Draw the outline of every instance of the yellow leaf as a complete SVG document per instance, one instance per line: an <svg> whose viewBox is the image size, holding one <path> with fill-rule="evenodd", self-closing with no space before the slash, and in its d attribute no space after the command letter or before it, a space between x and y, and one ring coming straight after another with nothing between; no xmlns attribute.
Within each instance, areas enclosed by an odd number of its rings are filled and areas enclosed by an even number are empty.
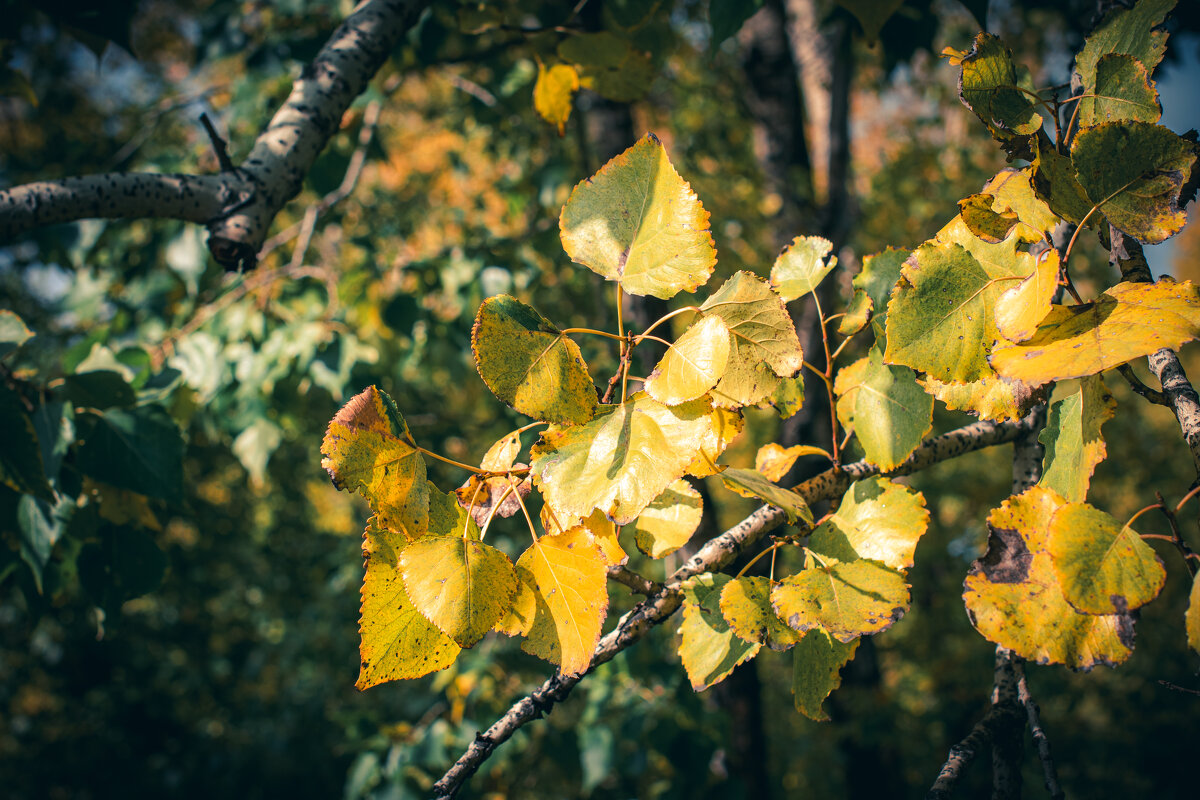
<svg viewBox="0 0 1200 800"><path fill-rule="evenodd" d="M616 566L624 564L628 561L628 556L619 542L618 526L607 518L603 512L597 509L587 517L582 519L575 517L557 517L547 502L542 508L540 519L544 530L550 534L573 532L581 528L591 533L605 555L607 566Z"/></svg>
<svg viewBox="0 0 1200 800"><path fill-rule="evenodd" d="M746 642L766 644L774 651L786 651L800 640L801 635L787 626L776 614L771 605L770 597L773 587L779 585L766 577L754 576L745 576L734 579L725 585L720 594L720 605L721 611L734 633Z"/></svg>
<svg viewBox="0 0 1200 800"><path fill-rule="evenodd" d="M929 513L925 507L923 495L887 478L875 477L853 483L843 497L839 507L811 535L809 545L816 552L845 561L863 558L877 560L894 569L903 570L913 566L916 545L928 527Z"/></svg>
<svg viewBox="0 0 1200 800"><path fill-rule="evenodd" d="M927 376L916 379L926 391L945 404L948 409L966 411L987 420L1000 421L1021 419L1035 405L1043 399L1045 393L1037 391L1026 383L995 375L991 375L978 381L968 383L942 382Z"/></svg>
<svg viewBox="0 0 1200 800"><path fill-rule="evenodd" d="M674 482L647 506L635 521L636 545L641 552L653 558L663 558L686 544L700 524L703 514L703 507L700 493L685 480L681 479Z"/></svg>
<svg viewBox="0 0 1200 800"><path fill-rule="evenodd" d="M816 236L795 238L778 256L770 273L770 286L786 301L791 301L814 291L828 274L836 267L838 260L836 256L831 257L832 243L827 239Z"/></svg>
<svg viewBox="0 0 1200 800"><path fill-rule="evenodd" d="M425 538L409 545L400 554L400 568L407 596L419 612L462 647L470 647L480 640L507 611L517 588L513 565L505 554L482 542L458 536Z"/></svg>
<svg viewBox="0 0 1200 800"><path fill-rule="evenodd" d="M701 438L701 442L699 452L686 468L686 474L701 478L716 474L726 468L721 465L717 465L716 461L736 437L742 432L744 425L744 417L738 412L717 407L713 409L710 415L710 427Z"/></svg>
<svg viewBox="0 0 1200 800"><path fill-rule="evenodd" d="M1025 341L1034 335L1038 326L1051 311L1053 298L1058 288L1060 261L1056 250L1050 248L1040 256L1036 268L1030 275L999 295L995 307L995 320L998 331L1005 338L1013 342Z"/></svg>
<svg viewBox="0 0 1200 800"><path fill-rule="evenodd" d="M719 601L722 590L731 579L729 575L706 573L690 578L682 587L684 595L682 621L679 630L681 640L678 651L694 691L698 692L718 683L730 674L734 668L755 656L761 647L759 643L749 643L734 634L720 609Z"/></svg>
<svg viewBox="0 0 1200 800"><path fill-rule="evenodd" d="M1194 579L1189 597L1189 602L1185 617L1185 624L1188 644L1195 652L1200 653L1200 573Z"/></svg>
<svg viewBox="0 0 1200 800"><path fill-rule="evenodd" d="M837 399L835 407L839 424L849 433L854 430L854 412L858 390L868 376L870 363L869 357L865 356L838 370L834 383L834 392Z"/></svg>
<svg viewBox="0 0 1200 800"><path fill-rule="evenodd" d="M557 64L548 69L543 64L539 63L538 75L533 94L534 106L537 112L549 123L556 126L560 137L565 134L565 126L571 113L573 98L580 86L578 73L572 65Z"/></svg>
<svg viewBox="0 0 1200 800"><path fill-rule="evenodd" d="M832 462L831 456L822 448L809 445L797 445L785 448L776 443L769 443L758 450L755 461L755 470L761 473L770 481L776 482L784 477L798 458L811 455L818 455Z"/></svg>
<svg viewBox="0 0 1200 800"><path fill-rule="evenodd" d="M687 330L668 350L645 383L645 390L651 397L667 405L676 405L699 398L715 386L725 369L730 349L729 330L720 316L705 316Z"/></svg>
<svg viewBox="0 0 1200 800"><path fill-rule="evenodd" d="M772 604L777 614L799 633L822 628L844 644L860 636L878 633L888 628L903 616L909 605L909 589L900 573L876 562L864 559L808 568L779 582L771 594Z"/></svg>

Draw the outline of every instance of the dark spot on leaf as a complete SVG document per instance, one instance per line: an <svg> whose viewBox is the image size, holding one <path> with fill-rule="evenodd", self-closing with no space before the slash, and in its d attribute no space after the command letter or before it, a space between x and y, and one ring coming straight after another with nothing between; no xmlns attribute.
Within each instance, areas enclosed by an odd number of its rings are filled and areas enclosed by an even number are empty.
<svg viewBox="0 0 1200 800"><path fill-rule="evenodd" d="M1027 579L1033 557L1019 533L1015 529L997 528L989 525L989 533L988 550L983 557L976 562L976 566L991 583L1020 583Z"/></svg>
<svg viewBox="0 0 1200 800"><path fill-rule="evenodd" d="M1128 649L1132 650L1134 646L1135 632L1134 628L1135 616L1130 613L1122 613L1117 616L1116 625L1116 629L1117 637L1121 644Z"/></svg>

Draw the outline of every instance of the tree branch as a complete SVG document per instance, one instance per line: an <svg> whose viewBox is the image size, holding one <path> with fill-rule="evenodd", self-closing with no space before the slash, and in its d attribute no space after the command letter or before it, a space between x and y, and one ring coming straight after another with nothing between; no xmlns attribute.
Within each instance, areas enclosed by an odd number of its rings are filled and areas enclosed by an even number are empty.
<svg viewBox="0 0 1200 800"><path fill-rule="evenodd" d="M260 134L246 159L231 171L212 176L115 173L33 183L0 191L0 242L40 226L89 218L124 218L167 217L207 225L209 232L209 248L216 260L226 266L253 264L271 223L282 207L299 193L303 179L322 149L339 127L344 112L365 87L430 0L365 0L339 27L293 85L289 97Z"/></svg>
<svg viewBox="0 0 1200 800"><path fill-rule="evenodd" d="M1028 725L1032 734L1043 769L1045 786L1053 800L1062 800L1065 796L1058 781L1056 768L1052 760L1049 741L1040 722L1039 709L1029 690L1026 677L1022 671L1018 681L1018 698L1026 713Z"/></svg>
<svg viewBox="0 0 1200 800"><path fill-rule="evenodd" d="M948 757L933 785L926 796L926 800L949 800L957 784L965 770L993 739L997 729L1011 723L1011 717L1017 717L1016 709L1008 706L992 706L984 716L964 739L950 749Z"/></svg>
<svg viewBox="0 0 1200 800"><path fill-rule="evenodd" d="M563 700L588 672L611 659L644 636L652 627L663 622L679 608L682 602L681 584L692 576L721 569L731 563L743 549L783 522L786 515L776 507L763 505L736 525L710 541L672 575L661 589L641 602L622 617L615 628L599 641L588 670L578 675L555 675L517 702L485 732L479 734L467 750L433 787L435 797L452 798L496 748L527 723L542 716ZM981 421L927 440L908 459L886 475L906 475L969 452L1012 441L1036 429L1037 415L1033 414L1020 421L999 423ZM841 496L852 482L880 474L880 470L863 460L838 469L830 469L798 485L795 489L810 505Z"/></svg>

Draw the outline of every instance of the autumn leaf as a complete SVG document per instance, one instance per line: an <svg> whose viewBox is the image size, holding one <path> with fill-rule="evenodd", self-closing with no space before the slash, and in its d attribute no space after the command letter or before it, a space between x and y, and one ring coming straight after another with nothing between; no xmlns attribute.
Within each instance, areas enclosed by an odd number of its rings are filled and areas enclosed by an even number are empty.
<svg viewBox="0 0 1200 800"><path fill-rule="evenodd" d="M943 383L927 376L917 378L919 382L928 393L944 403L948 409L965 411L976 415L983 419L996 421L1015 420L1024 417L1032 407L1041 401L1044 393L1023 382L996 375L992 375L973 382L963 383L951 382Z"/></svg>
<svg viewBox="0 0 1200 800"><path fill-rule="evenodd" d="M641 552L653 558L662 558L676 551L688 542L700 523L703 515L703 506L700 493L685 480L681 479L675 481L646 507L635 521L635 544Z"/></svg>
<svg viewBox="0 0 1200 800"><path fill-rule="evenodd" d="M884 471L892 469L904 461L916 448L932 428L933 398L927 394L917 382L915 373L907 367L884 364L881 348L877 346L871 350L855 393L854 420L854 433L862 446L867 460Z"/></svg>
<svg viewBox="0 0 1200 800"><path fill-rule="evenodd" d="M683 599L682 621L679 629L680 643L678 651L693 689L698 692L718 683L730 674L734 668L755 656L762 645L745 641L733 632L720 609L720 598L723 588L733 578L724 574L706 573L692 577L682 585Z"/></svg>
<svg viewBox="0 0 1200 800"><path fill-rule="evenodd" d="M822 709L823 701L841 684L840 669L852 659L861 640L857 639L845 644L818 627L806 632L793 649L793 665L792 690L796 709L810 719L818 721L828 720L829 716Z"/></svg>
<svg viewBox="0 0 1200 800"><path fill-rule="evenodd" d="M676 405L700 398L717 384L725 369L730 349L729 330L720 316L704 316L689 328L677 341L670 345L666 353L646 380L644 389L652 398L667 405Z"/></svg>
<svg viewBox="0 0 1200 800"><path fill-rule="evenodd" d="M730 627L738 637L747 642L764 644L776 651L784 651L790 648L801 638L799 634L787 626L776 614L771 605L770 597L773 587L777 584L766 577L756 576L742 576L726 583L720 594L720 609Z"/></svg>
<svg viewBox="0 0 1200 800"><path fill-rule="evenodd" d="M546 502L542 508L540 519L543 528L548 534L569 533L578 533L581 528L590 533L603 552L608 566L624 565L628 560L628 556L619 541L619 527L605 516L604 512L598 509L585 518L570 517L564 516L560 519Z"/></svg>
<svg viewBox="0 0 1200 800"><path fill-rule="evenodd" d="M821 448L810 445L796 445L785 448L776 443L768 443L758 450L755 460L755 470L761 473L770 481L776 482L784 477L798 458L811 455L817 455L831 461L832 459L828 452Z"/></svg>
<svg viewBox="0 0 1200 800"><path fill-rule="evenodd" d="M820 236L797 237L780 253L771 269L770 278L771 286L786 303L815 291L821 282L837 266L837 256L831 256L832 242Z"/></svg>
<svg viewBox="0 0 1200 800"><path fill-rule="evenodd" d="M561 138L565 132L565 126L571 113L574 96L580 87L579 75L573 66L566 64L556 64L547 69L544 64L539 63L537 80L534 89L533 98L535 110L549 123L556 127Z"/></svg>
<svg viewBox="0 0 1200 800"><path fill-rule="evenodd" d="M1037 109L1036 100L1020 86L1016 67L1013 63L1011 53L998 38L987 33L980 33L975 38L971 51L961 60L960 95L963 101L981 120L995 139L1003 144L1010 153L1020 155L1022 140L1041 130L1043 120Z"/></svg>
<svg viewBox="0 0 1200 800"><path fill-rule="evenodd" d="M860 636L878 633L890 627L903 616L909 605L909 590L901 573L877 562L863 559L826 565L815 565L780 581L771 594L772 604L777 614L793 629L801 633L821 628L845 644Z"/></svg>
<svg viewBox="0 0 1200 800"><path fill-rule="evenodd" d="M1061 263L1056 249L1049 249L1040 256L1033 272L997 297L994 311L996 327L1000 335L1012 342L1026 341L1035 334L1038 326L1051 311L1053 298L1058 289L1058 277Z"/></svg>
<svg viewBox="0 0 1200 800"><path fill-rule="evenodd" d="M873 477L852 484L843 496L840 505L810 536L809 547L820 554L844 561L871 559L894 569L903 570L913 566L916 545L927 529L929 521L923 495L887 478Z"/></svg>
<svg viewBox="0 0 1200 800"><path fill-rule="evenodd" d="M777 485L755 470L739 469L725 469L721 474L721 478L726 487L743 497L756 498L779 508L785 512L790 523L799 519L811 523L813 519L811 510L801 495Z"/></svg>
<svg viewBox="0 0 1200 800"><path fill-rule="evenodd" d="M1100 428L1115 415L1116 403L1099 375L1082 378L1072 392L1051 404L1045 427L1038 437L1045 450L1042 473L1039 484L1057 492L1070 502L1085 502L1091 476L1095 468L1106 456L1106 447Z"/></svg>

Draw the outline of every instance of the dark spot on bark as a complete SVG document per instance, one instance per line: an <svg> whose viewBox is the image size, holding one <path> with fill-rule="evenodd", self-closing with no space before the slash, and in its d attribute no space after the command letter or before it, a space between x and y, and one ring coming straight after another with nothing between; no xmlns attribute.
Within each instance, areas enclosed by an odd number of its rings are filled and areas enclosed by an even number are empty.
<svg viewBox="0 0 1200 800"><path fill-rule="evenodd" d="M989 525L988 549L984 556L975 563L971 572L981 571L991 583L1020 583L1027 579L1033 557L1019 533L1013 529L997 528Z"/></svg>

